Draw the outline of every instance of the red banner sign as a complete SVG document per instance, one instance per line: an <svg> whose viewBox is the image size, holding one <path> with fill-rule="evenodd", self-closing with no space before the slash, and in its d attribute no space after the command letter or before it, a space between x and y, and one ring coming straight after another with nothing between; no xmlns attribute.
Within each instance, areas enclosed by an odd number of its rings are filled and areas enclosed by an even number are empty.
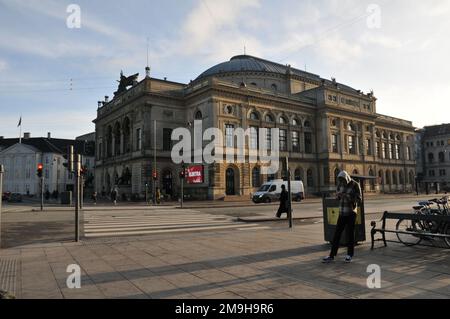
<svg viewBox="0 0 450 319"><path fill-rule="evenodd" d="M192 184L200 184L204 182L204 169L203 165L199 165L197 166L191 166L187 168L186 169L186 175L187 183Z"/></svg>

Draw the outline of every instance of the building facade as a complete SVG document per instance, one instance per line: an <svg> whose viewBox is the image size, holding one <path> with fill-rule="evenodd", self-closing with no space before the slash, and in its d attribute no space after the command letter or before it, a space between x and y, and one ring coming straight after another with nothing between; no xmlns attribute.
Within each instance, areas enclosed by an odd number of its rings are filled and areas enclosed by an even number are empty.
<svg viewBox="0 0 450 319"><path fill-rule="evenodd" d="M289 157L289 166L294 179L303 180L308 194L334 191L338 172L344 169L355 175L364 175L374 177L366 186L366 192L408 192L413 190L415 173L414 142L414 128L411 122L379 114L376 110L376 99L372 93L367 94L332 80L324 79L317 75L251 56L243 55L212 67L188 84L178 83L146 77L126 91L116 95L113 100L99 103L98 114L95 120L97 153L96 160L96 179L97 191L108 191L116 184L124 192L141 196L149 188L153 188L152 175L155 151L158 176L155 187L160 187L163 193L176 198L179 193L179 173L182 165L172 163L170 134L175 128L184 127L192 130L190 123L201 119L203 130L212 127L220 128L224 133L223 146L232 148L236 146L232 131L237 128L252 129L246 140L246 156L251 148L258 148L258 128L279 128L280 158ZM230 196L249 196L265 181L276 178L283 178L286 174L282 168L276 175L262 176L259 163L219 163L204 165L204 179L202 184L187 185L186 190L190 197L218 199ZM270 145L271 135L264 137Z"/></svg>
<svg viewBox="0 0 450 319"><path fill-rule="evenodd" d="M52 138L49 132L47 138L32 138L30 133L25 133L23 139L13 138L0 138L0 161L5 167L3 192L19 193L25 195L40 195L40 181L37 175L37 168L38 164L43 164L44 190L52 193L55 191L60 192L74 189L74 179L72 175L68 173L67 168L63 165L66 161L62 156L66 154L68 145L74 145L75 150L83 155L83 164L92 175L94 171L94 154L95 148L93 142L87 143L84 141L80 141Z"/></svg>
<svg viewBox="0 0 450 319"><path fill-rule="evenodd" d="M423 129L417 130L416 139L417 169L419 185L422 191L434 192L435 191L450 191L450 124L444 124L440 125L424 127Z"/></svg>

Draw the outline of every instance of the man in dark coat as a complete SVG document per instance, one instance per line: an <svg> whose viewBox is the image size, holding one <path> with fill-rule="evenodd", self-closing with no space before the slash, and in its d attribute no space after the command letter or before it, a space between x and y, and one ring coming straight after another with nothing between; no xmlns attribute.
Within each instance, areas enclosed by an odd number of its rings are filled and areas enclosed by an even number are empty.
<svg viewBox="0 0 450 319"><path fill-rule="evenodd" d="M281 186L282 190L280 196L280 205L276 215L277 218L280 218L283 213L289 214L288 213L289 204L288 201L288 193L286 190L285 184Z"/></svg>

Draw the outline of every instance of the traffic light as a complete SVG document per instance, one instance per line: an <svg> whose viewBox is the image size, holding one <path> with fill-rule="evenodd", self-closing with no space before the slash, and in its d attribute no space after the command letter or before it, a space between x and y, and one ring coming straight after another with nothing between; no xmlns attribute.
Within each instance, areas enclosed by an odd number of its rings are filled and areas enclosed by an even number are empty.
<svg viewBox="0 0 450 319"><path fill-rule="evenodd" d="M154 180L157 180L158 179L157 172L155 171L153 171L152 176Z"/></svg>
<svg viewBox="0 0 450 319"><path fill-rule="evenodd" d="M41 163L40 162L37 166L37 175L40 179L43 175L42 175L43 173L43 164Z"/></svg>
<svg viewBox="0 0 450 319"><path fill-rule="evenodd" d="M185 179L186 177L186 168L184 162L182 165L182 168L179 174L180 179Z"/></svg>
<svg viewBox="0 0 450 319"><path fill-rule="evenodd" d="M68 148L67 154L62 156L68 161L65 163L63 163L63 166L67 168L70 171L68 172L73 172L74 170L74 149L73 145L69 145Z"/></svg>

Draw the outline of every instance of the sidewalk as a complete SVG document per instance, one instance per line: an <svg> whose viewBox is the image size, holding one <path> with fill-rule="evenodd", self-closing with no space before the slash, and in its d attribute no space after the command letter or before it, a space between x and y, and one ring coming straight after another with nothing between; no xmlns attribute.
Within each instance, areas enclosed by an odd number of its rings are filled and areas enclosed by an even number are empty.
<svg viewBox="0 0 450 319"><path fill-rule="evenodd" d="M322 224L297 225L293 230L281 227L268 230L191 233L181 236L157 235L149 237L129 238L84 241L80 243L58 243L0 250L0 287L15 293L18 298L168 298L175 299L198 298L262 298L267 299L282 298L450 298L450 255L448 250L425 247L410 247L390 243L388 247L370 251L369 242L357 247L354 262L348 265L342 262L344 250L334 264L324 265L319 262L328 252L329 246L323 242ZM70 289L66 287L67 267L70 263L81 266L81 289ZM381 289L368 289L367 284L367 267L372 264L381 266Z"/></svg>

